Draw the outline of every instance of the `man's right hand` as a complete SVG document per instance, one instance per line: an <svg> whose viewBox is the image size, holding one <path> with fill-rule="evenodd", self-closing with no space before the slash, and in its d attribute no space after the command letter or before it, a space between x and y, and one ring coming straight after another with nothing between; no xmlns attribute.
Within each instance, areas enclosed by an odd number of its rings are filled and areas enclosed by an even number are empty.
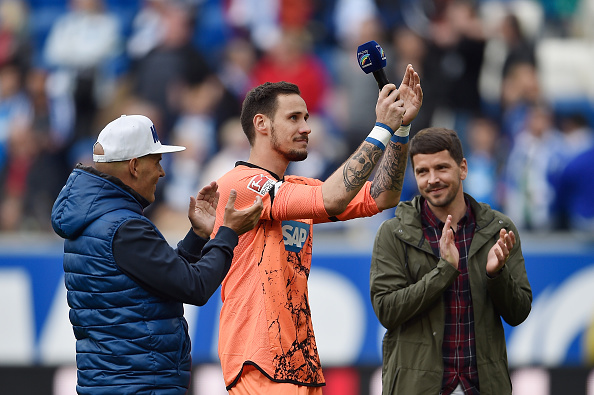
<svg viewBox="0 0 594 395"><path fill-rule="evenodd" d="M451 224L452 222L452 216L448 215L442 231L442 235L439 242L440 252L440 257L450 263L454 268L458 269L459 261L459 252L455 244L454 235Z"/></svg>
<svg viewBox="0 0 594 395"><path fill-rule="evenodd" d="M235 203L237 196L237 191L232 189L230 192L229 198L226 205L225 210L223 225L232 229L239 235L251 230L255 227L261 217L263 206L262 200L260 196L257 196L253 205L243 210L235 210Z"/></svg>
<svg viewBox="0 0 594 395"><path fill-rule="evenodd" d="M379 93L378 100L376 106L376 122L379 122L388 126L394 131L399 128L402 123L405 112L404 102L400 97L400 93L394 84L390 84L385 85Z"/></svg>

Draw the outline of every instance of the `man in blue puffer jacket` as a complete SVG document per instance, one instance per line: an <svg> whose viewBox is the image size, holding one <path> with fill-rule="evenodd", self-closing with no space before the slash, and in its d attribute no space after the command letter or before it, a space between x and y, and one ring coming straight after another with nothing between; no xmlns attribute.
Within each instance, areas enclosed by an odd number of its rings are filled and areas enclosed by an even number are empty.
<svg viewBox="0 0 594 395"><path fill-rule="evenodd" d="M52 211L52 225L56 233L64 238L64 267L70 318L76 339L78 379L77 392L81 394L185 394L189 386L191 366L190 343L187 323L183 316L183 303L204 305L216 290L229 270L239 235L253 228L259 220L263 204L258 198L251 207L240 211L234 209L235 195L231 195L225 209L224 224L213 239L208 240L214 226L219 196L216 181L202 188L196 197L190 197L188 216L192 228L174 250L153 223L143 215L143 210L154 201L157 181L165 175L160 163L162 153L181 151L185 147L161 145L153 124L148 118L140 115L128 115L114 120L101 131L93 151L94 168L77 165L57 198Z"/></svg>

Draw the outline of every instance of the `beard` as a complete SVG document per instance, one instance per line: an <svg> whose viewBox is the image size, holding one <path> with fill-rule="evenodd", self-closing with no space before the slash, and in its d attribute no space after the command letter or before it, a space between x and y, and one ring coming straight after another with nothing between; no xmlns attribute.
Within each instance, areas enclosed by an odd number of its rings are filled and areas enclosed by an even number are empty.
<svg viewBox="0 0 594 395"><path fill-rule="evenodd" d="M438 198L433 196L429 195L430 190L426 189L424 191L420 191L421 195L428 201L431 206L436 207L447 207L452 204L456 197L460 188L460 181L449 187L446 191L445 195ZM445 186L444 184L440 184L432 187L434 189L441 188Z"/></svg>
<svg viewBox="0 0 594 395"><path fill-rule="evenodd" d="M277 152L281 154L286 160L294 162L306 160L308 153L306 148L300 149L295 149L285 150L281 145L278 140L277 135L275 131L274 124L271 127L271 140L272 148Z"/></svg>

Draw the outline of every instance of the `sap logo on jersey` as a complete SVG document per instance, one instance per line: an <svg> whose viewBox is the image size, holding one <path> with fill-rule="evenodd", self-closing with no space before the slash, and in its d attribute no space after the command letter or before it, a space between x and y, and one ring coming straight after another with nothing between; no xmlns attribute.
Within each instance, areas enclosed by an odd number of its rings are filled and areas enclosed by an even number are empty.
<svg viewBox="0 0 594 395"><path fill-rule="evenodd" d="M304 244L308 238L309 232L309 225L301 222L295 221L282 221L282 229L283 239L285 246L286 250L294 252L300 252Z"/></svg>
<svg viewBox="0 0 594 395"><path fill-rule="evenodd" d="M253 177L250 181L247 188L263 196L267 194L274 185L275 181L264 175L260 174Z"/></svg>

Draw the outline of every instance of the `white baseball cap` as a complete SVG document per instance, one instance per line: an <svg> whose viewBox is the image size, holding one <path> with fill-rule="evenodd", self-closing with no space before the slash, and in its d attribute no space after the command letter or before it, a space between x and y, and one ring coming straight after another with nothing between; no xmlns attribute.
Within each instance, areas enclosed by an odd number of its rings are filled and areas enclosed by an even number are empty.
<svg viewBox="0 0 594 395"><path fill-rule="evenodd" d="M164 145L160 142L155 128L153 123L148 117L141 115L123 115L108 124L101 131L95 144L99 143L103 148L105 154L101 155L93 154L93 162L115 162L128 160L145 156L151 154L156 154L176 152L181 151L187 147L170 145Z"/></svg>

